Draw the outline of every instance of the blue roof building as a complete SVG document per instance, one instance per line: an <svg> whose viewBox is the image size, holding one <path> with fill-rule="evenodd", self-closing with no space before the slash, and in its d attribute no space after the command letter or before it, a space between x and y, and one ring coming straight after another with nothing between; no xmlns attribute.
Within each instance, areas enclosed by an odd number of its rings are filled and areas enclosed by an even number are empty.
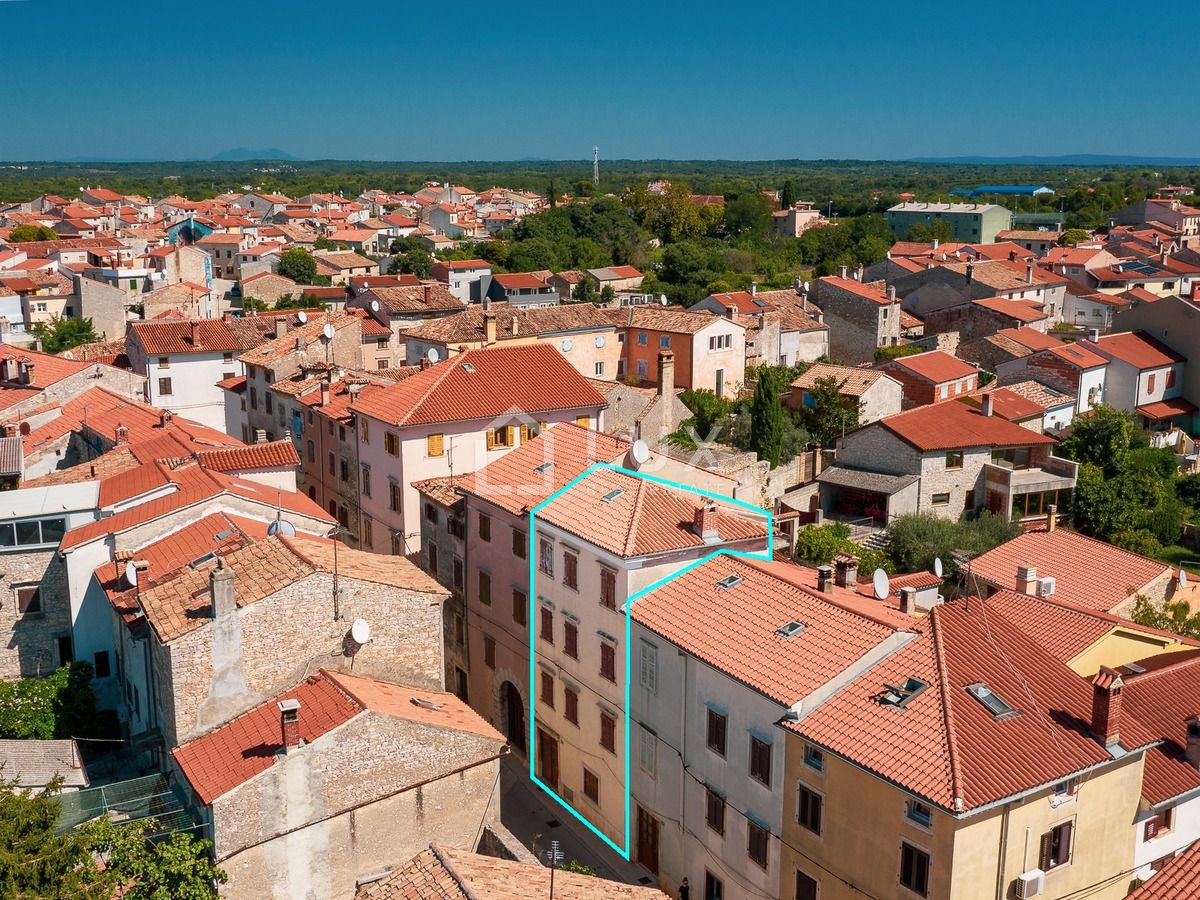
<svg viewBox="0 0 1200 900"><path fill-rule="evenodd" d="M959 189L951 191L952 195L977 196L993 194L1000 195L1035 196L1042 195L1051 195L1056 192L1048 186L1024 185L985 185L970 189Z"/></svg>

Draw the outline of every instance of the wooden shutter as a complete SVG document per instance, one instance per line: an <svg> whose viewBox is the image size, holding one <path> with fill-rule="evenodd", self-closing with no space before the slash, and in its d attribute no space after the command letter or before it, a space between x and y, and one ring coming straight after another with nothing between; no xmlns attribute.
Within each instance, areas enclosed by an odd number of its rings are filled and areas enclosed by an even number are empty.
<svg viewBox="0 0 1200 900"><path fill-rule="evenodd" d="M529 426L526 424L520 424L520 440L522 444L530 440L531 436Z"/></svg>
<svg viewBox="0 0 1200 900"><path fill-rule="evenodd" d="M1072 823L1068 822L1060 826L1061 840L1058 856L1056 862L1060 864L1070 861L1071 855L1071 843L1073 827Z"/></svg>
<svg viewBox="0 0 1200 900"><path fill-rule="evenodd" d="M508 426L506 446L511 447L516 446L517 440L517 430L516 426Z"/></svg>
<svg viewBox="0 0 1200 900"><path fill-rule="evenodd" d="M1160 824L1160 819L1157 815L1146 821L1144 831L1144 840L1148 841L1154 839L1158 835Z"/></svg>
<svg viewBox="0 0 1200 900"><path fill-rule="evenodd" d="M495 445L495 434L493 429L488 429L486 433L487 449L490 450L494 449Z"/></svg>
<svg viewBox="0 0 1200 900"><path fill-rule="evenodd" d="M590 427L591 420L589 415L582 415L576 417L576 425L580 427L586 428Z"/></svg>
<svg viewBox="0 0 1200 900"><path fill-rule="evenodd" d="M429 456L434 457L443 455L444 449L444 435L441 433L427 435L427 452Z"/></svg>
<svg viewBox="0 0 1200 900"><path fill-rule="evenodd" d="M1044 871L1048 871L1051 867L1051 850L1053 838L1053 832L1048 832L1041 837L1039 857L1039 867Z"/></svg>

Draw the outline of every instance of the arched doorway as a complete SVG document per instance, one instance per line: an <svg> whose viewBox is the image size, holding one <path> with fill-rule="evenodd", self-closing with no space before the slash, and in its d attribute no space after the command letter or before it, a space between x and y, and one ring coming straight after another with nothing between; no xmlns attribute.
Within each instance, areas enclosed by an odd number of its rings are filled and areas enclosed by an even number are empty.
<svg viewBox="0 0 1200 900"><path fill-rule="evenodd" d="M501 691L503 720L505 727L505 733L512 750L525 756L528 738L525 721L523 700L516 686L510 681L506 681L503 685Z"/></svg>

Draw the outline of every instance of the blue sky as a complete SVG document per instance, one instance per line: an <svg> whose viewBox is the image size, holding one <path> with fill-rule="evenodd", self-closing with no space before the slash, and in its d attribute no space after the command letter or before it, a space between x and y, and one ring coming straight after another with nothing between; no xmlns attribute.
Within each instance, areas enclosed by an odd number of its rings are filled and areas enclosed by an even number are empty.
<svg viewBox="0 0 1200 900"><path fill-rule="evenodd" d="M301 157L394 160L587 158L594 143L606 158L833 158L900 159L918 156L1103 153L1179 157L1200 155L1200 104L1187 36L1200 32L1200 4L1151 1L1107 13L1104 4L1054 0L1031 7L1006 4L804 3L625 2L403 3L346 6L311 0L174 4L69 0L0 0L6 83L0 115L0 159L207 157L230 147L275 147Z"/></svg>

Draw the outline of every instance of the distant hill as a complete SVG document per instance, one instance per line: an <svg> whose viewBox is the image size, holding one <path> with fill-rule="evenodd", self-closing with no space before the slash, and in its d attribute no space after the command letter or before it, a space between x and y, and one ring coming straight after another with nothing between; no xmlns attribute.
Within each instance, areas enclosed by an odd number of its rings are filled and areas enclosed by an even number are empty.
<svg viewBox="0 0 1200 900"><path fill-rule="evenodd" d="M1075 166L1145 166L1172 167L1200 165L1200 157L1155 157L1085 154L1058 156L1023 156L1001 157L972 156L936 157L921 157L904 160L904 162L934 164L982 165Z"/></svg>
<svg viewBox="0 0 1200 900"><path fill-rule="evenodd" d="M212 156L209 161L218 162L265 161L293 161L299 158L277 148L255 149L238 147L223 151Z"/></svg>

